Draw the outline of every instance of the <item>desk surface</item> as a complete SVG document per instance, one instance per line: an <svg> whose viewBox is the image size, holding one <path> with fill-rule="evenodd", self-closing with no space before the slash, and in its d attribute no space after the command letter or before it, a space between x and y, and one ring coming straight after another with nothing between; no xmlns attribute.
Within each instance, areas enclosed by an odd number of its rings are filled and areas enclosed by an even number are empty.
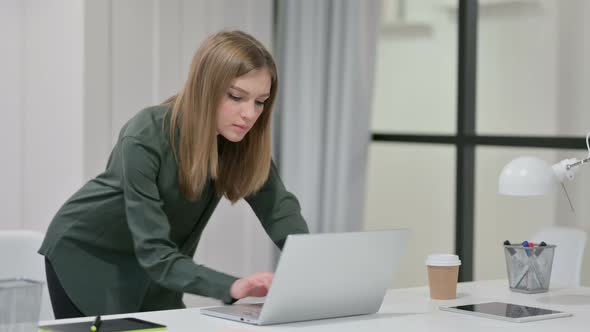
<svg viewBox="0 0 590 332"><path fill-rule="evenodd" d="M339 318L259 327L212 317L200 315L198 308L108 316L104 317L135 317L167 325L170 332L201 331L231 332L248 331L303 331L336 331L340 332L353 331L474 331L536 331L558 331L563 328L569 332L590 330L590 288L586 287L571 289L551 289L548 293L534 294L511 293L505 280L462 283L458 285L458 299L448 301L430 301L427 287L399 289L389 290L379 312L372 315ZM549 320L522 323L514 323L462 314L440 311L437 307L486 302L493 300L528 305L569 312L575 316ZM41 324L62 323L68 321L91 321L91 318L41 322Z"/></svg>

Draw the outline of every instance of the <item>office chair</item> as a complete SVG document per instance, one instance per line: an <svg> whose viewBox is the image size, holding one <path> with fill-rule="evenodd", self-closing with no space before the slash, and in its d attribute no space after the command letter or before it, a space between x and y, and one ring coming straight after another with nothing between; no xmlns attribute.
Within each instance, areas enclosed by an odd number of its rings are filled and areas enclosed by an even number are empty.
<svg viewBox="0 0 590 332"><path fill-rule="evenodd" d="M534 243L540 243L542 240L548 244L553 244L557 245L554 256L550 282L551 286L572 287L579 287L581 284L581 278L583 257L587 238L585 230L559 226L551 226L541 230L532 237Z"/></svg>
<svg viewBox="0 0 590 332"><path fill-rule="evenodd" d="M37 252L44 238L43 234L37 232L22 230L0 230L0 279L24 278L44 282L41 301L40 320L53 320L54 318L46 282L44 262L44 257Z"/></svg>

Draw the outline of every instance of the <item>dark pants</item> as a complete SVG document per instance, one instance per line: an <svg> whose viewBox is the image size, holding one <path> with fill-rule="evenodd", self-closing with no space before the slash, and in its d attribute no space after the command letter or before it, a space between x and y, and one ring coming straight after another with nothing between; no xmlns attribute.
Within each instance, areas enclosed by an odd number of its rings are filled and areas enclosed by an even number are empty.
<svg viewBox="0 0 590 332"><path fill-rule="evenodd" d="M67 295L60 282L49 260L45 257L45 263L47 283L52 306L55 318L58 319L84 317L80 310L75 306Z"/></svg>

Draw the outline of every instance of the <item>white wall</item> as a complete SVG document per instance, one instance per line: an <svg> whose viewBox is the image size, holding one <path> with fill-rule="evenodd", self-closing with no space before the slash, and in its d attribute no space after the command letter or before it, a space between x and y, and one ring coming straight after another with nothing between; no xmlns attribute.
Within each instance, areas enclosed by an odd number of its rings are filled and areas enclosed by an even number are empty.
<svg viewBox="0 0 590 332"><path fill-rule="evenodd" d="M23 180L24 184L23 207L23 228L32 229L43 229L48 219L71 193L82 183L82 154L83 134L80 125L82 123L83 75L82 65L83 61L83 2L73 0L67 1L60 0L46 1L27 1L25 10L24 101L24 145Z"/></svg>
<svg viewBox="0 0 590 332"><path fill-rule="evenodd" d="M0 142L2 142L2 154L0 166L0 225L4 228L20 228L22 224L22 217L23 213L22 202L23 185L22 178L23 148L23 122L24 78L24 27L25 6L21 0L0 1L0 48L0 74L0 116L2 120L0 124Z"/></svg>
<svg viewBox="0 0 590 332"><path fill-rule="evenodd" d="M107 159L112 148L117 128L113 128L112 121L112 54L111 35L113 31L111 25L111 1L86 1L84 13L84 44L84 81L83 116L82 130L84 134L83 165L83 179L87 180L95 176L105 169Z"/></svg>
<svg viewBox="0 0 590 332"><path fill-rule="evenodd" d="M3 183L0 193L2 204L0 224L2 228L22 228L44 230L49 219L61 204L81 183L82 130L78 125L81 121L83 75L82 70L82 24L83 2L58 0L44 1L28 0L24 1L3 1L0 16L3 45L6 49L0 62L3 68L0 80L2 111L3 122L2 139L7 152L3 157L0 173Z"/></svg>
<svg viewBox="0 0 590 332"><path fill-rule="evenodd" d="M64 201L85 182L103 170L121 126L140 109L160 102L177 91L185 81L192 56L205 36L222 29L241 29L251 33L272 49L272 0L231 1L177 0L78 1L74 0L0 0L0 36L3 40L0 58L0 105L3 121L0 136L5 147L0 168L3 184L0 188L0 229L17 228L45 231L52 217ZM248 205L242 202L232 207L223 200L205 231L196 259L200 263L238 275L272 269L273 245L264 233ZM211 301L188 296L187 305L202 305Z"/></svg>

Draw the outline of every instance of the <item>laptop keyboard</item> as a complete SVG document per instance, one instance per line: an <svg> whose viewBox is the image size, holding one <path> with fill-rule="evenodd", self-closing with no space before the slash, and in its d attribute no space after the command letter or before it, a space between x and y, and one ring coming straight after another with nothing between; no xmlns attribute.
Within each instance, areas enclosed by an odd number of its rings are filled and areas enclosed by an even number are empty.
<svg viewBox="0 0 590 332"><path fill-rule="evenodd" d="M245 308L240 308L240 314L243 316L253 318L258 318L260 314L262 308L262 304L244 304Z"/></svg>
<svg viewBox="0 0 590 332"><path fill-rule="evenodd" d="M241 313L239 313L243 316L253 318L258 318L260 312L258 311L241 311Z"/></svg>

